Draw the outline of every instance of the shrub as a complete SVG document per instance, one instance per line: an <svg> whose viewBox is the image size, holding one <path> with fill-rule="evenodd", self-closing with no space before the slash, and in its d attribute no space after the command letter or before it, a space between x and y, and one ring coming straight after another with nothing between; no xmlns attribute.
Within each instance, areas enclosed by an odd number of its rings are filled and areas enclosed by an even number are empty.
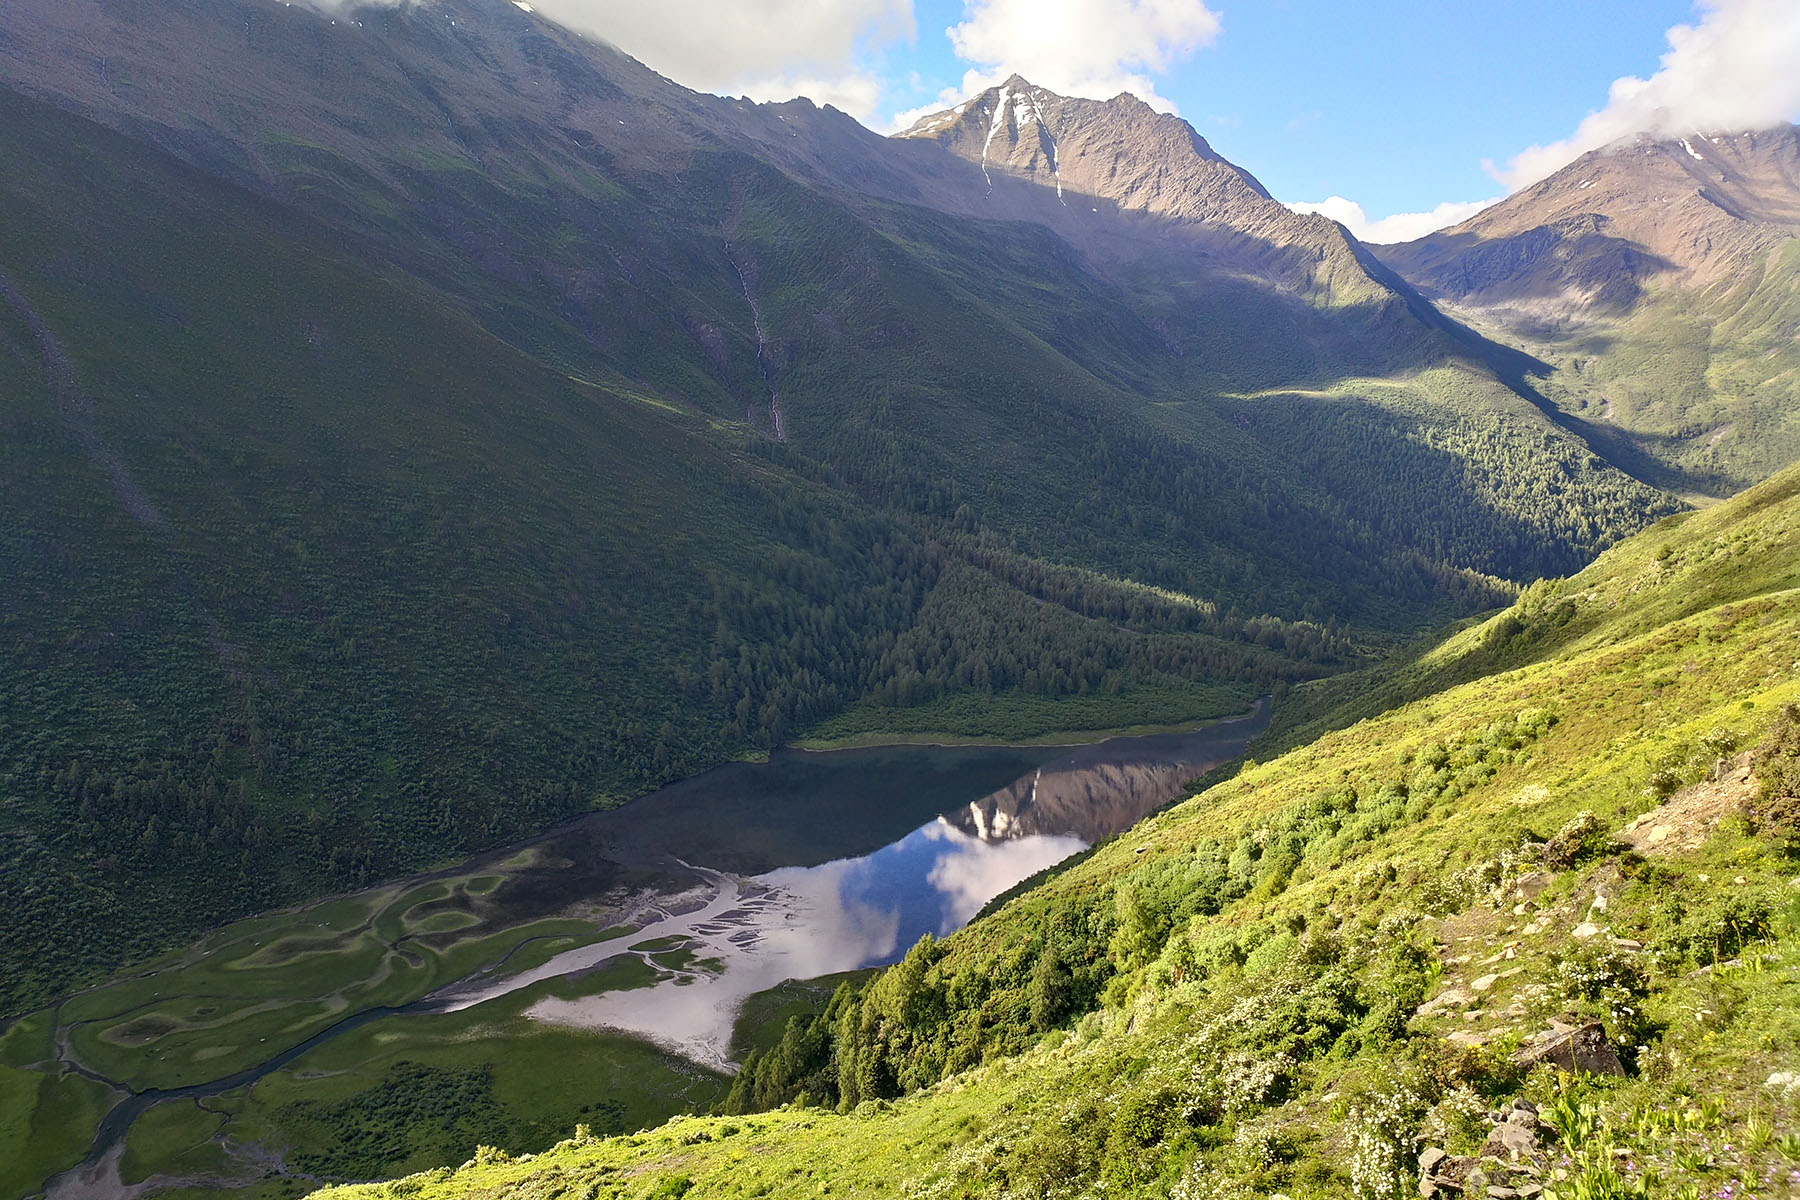
<svg viewBox="0 0 1800 1200"><path fill-rule="evenodd" d="M1716 759L1730 754L1736 750L1740 743L1740 737L1735 731L1718 726L1702 737L1701 744L1707 753Z"/></svg>
<svg viewBox="0 0 1800 1200"><path fill-rule="evenodd" d="M1568 822L1542 846L1541 859L1545 867L1551 870L1563 870L1585 859L1604 852L1608 845L1605 824L1591 811L1583 810Z"/></svg>
<svg viewBox="0 0 1800 1200"><path fill-rule="evenodd" d="M1233 1136L1233 1147L1245 1167L1251 1171L1257 1171L1292 1159L1296 1150L1292 1138L1279 1126L1268 1120L1259 1120L1240 1125Z"/></svg>
<svg viewBox="0 0 1800 1200"><path fill-rule="evenodd" d="M1488 1135L1489 1125L1487 1106L1482 1096L1467 1085L1460 1084L1451 1088L1427 1114L1422 1131L1423 1140L1454 1154L1473 1154L1480 1150Z"/></svg>
<svg viewBox="0 0 1800 1200"><path fill-rule="evenodd" d="M1234 1118L1243 1117L1275 1099L1285 1087L1293 1066L1292 1060L1284 1054L1258 1054L1242 1052L1227 1058L1221 1065L1217 1078L1219 1105L1223 1115Z"/></svg>
<svg viewBox="0 0 1800 1200"><path fill-rule="evenodd" d="M1670 913L1675 919L1674 927L1658 939L1658 951L1677 959L1700 964L1723 961L1736 957L1747 944L1770 937L1773 932L1772 909L1763 897L1754 893L1734 892L1717 898L1698 908Z"/></svg>
<svg viewBox="0 0 1800 1200"><path fill-rule="evenodd" d="M1781 710L1768 737L1758 748L1754 769L1758 785L1751 817L1759 826L1777 835L1793 839L1800 838L1800 706L1789 704Z"/></svg>
<svg viewBox="0 0 1800 1200"><path fill-rule="evenodd" d="M1649 991L1648 979L1634 956L1614 946L1589 942L1571 949L1559 960L1552 985L1559 999L1578 1008L1586 1007L1602 1018L1614 1043L1624 1050L1637 1046L1648 1034L1643 1002Z"/></svg>
<svg viewBox="0 0 1800 1200"><path fill-rule="evenodd" d="M1428 1107L1420 1094L1404 1081L1393 1081L1364 1098L1349 1114L1350 1170L1353 1193L1360 1200L1400 1200L1415 1193L1416 1159L1419 1127Z"/></svg>
<svg viewBox="0 0 1800 1200"><path fill-rule="evenodd" d="M1074 1195L1099 1173L1106 1159L1103 1143L1110 1124L1091 1101L1067 1104L1058 1119L1045 1123L1020 1142L1006 1162L1012 1194L1021 1197L1048 1198Z"/></svg>

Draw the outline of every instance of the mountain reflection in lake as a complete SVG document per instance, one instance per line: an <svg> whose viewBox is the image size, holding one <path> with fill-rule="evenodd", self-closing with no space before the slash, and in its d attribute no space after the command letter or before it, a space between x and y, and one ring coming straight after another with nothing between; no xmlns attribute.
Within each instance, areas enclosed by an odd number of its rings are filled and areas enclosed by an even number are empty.
<svg viewBox="0 0 1800 1200"><path fill-rule="evenodd" d="M635 931L564 952L538 967L512 974L485 970L421 1001L423 1011L455 1011L555 978L572 984L531 1004L528 1015L551 1024L631 1032L709 1066L728 1067L732 1028L745 998L781 983L893 962L926 933L945 937L969 922L992 898L1184 794L1188 780L1234 755L1268 724L1266 701L1252 715L1177 734L1128 737L1070 749L1009 750L919 747L782 757L767 765L738 764L684 783L627 809L583 819L541 840L549 862L568 864L575 877L597 862L660 856L701 885L676 884L631 920ZM582 978L623 955L636 956L656 971L654 984L579 995ZM883 828L893 841L868 854L853 839ZM920 804L950 809L920 826ZM836 844L836 856L816 853Z"/></svg>
<svg viewBox="0 0 1800 1200"><path fill-rule="evenodd" d="M627 939L634 952L666 973L654 986L577 999L545 998L528 1010L532 1017L555 1024L620 1030L642 1036L708 1065L727 1067L732 1026L744 999L788 979L816 977L892 961L926 933L945 936L967 923L990 898L1086 846L1075 837L1035 835L1001 843L987 843L943 822L932 822L873 854L804 868L783 868L755 877L714 876L721 888L711 903L686 917L656 923Z"/></svg>

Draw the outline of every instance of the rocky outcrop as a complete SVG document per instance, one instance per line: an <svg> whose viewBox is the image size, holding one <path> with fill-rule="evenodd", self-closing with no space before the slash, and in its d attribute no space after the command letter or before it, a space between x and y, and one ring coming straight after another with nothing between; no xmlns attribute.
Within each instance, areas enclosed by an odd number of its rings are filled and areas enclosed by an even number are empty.
<svg viewBox="0 0 1800 1200"><path fill-rule="evenodd" d="M1604 1028L1596 1022L1577 1026L1553 1021L1551 1029L1531 1040L1517 1052L1516 1061L1527 1068L1548 1064L1564 1071L1621 1076L1625 1074L1624 1066L1608 1040Z"/></svg>
<svg viewBox="0 0 1800 1200"><path fill-rule="evenodd" d="M1126 93L1105 101L1063 96L1014 75L1002 84L922 119L896 137L900 142L933 144L980 168L985 193L982 214L1040 221L1101 258L1127 252L1109 216L1135 217L1137 234L1162 243L1181 243L1334 303L1391 301L1403 286L1336 223L1315 214L1297 214L1278 201L1248 172L1221 157L1189 124Z"/></svg>
<svg viewBox="0 0 1800 1200"><path fill-rule="evenodd" d="M1730 760L1720 759L1708 779L1676 791L1662 804L1625 825L1616 837L1634 850L1647 855L1667 855L1699 849L1724 817L1741 810L1756 793L1751 753L1745 752Z"/></svg>
<svg viewBox="0 0 1800 1200"><path fill-rule="evenodd" d="M1419 1157L1419 1195L1424 1198L1465 1196L1494 1200L1530 1200L1542 1193L1549 1160L1542 1143L1546 1133L1534 1105L1521 1098L1508 1109L1488 1114L1494 1126L1478 1155L1452 1155L1440 1147L1428 1146Z"/></svg>

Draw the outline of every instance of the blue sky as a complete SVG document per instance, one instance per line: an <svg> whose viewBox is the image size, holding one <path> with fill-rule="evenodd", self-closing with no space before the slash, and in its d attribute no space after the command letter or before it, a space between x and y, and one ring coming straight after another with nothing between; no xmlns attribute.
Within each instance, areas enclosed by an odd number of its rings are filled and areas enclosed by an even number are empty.
<svg viewBox="0 0 1800 1200"><path fill-rule="evenodd" d="M535 0L538 11L606 38L687 87L767 100L803 95L839 107L883 132L1018 72L1053 91L1104 98L1128 89L1190 121L1224 156L1255 173L1277 199L1326 212L1375 240L1397 240L1451 222L1591 149L1637 132L1668 135L1762 127L1800 117L1800 0L1105 0L611 0Z"/></svg>
<svg viewBox="0 0 1800 1200"><path fill-rule="evenodd" d="M1159 91L1224 156L1252 171L1280 199L1298 201L1345 195L1376 215L1428 209L1446 200L1480 200L1503 190L1481 166L1484 158L1503 163L1526 146L1565 137L1588 111L1602 107L1614 78L1652 73L1667 46L1663 31L1693 15L1687 0L1425 0L1403 4L1348 3L1343 0L1250 0L1213 5L1221 27L1216 39L1155 80ZM916 70L926 87L897 86L900 109L931 102L944 87L958 87L968 66L955 58L943 31L962 17L961 0L918 0L916 42L890 47L884 57L897 82Z"/></svg>

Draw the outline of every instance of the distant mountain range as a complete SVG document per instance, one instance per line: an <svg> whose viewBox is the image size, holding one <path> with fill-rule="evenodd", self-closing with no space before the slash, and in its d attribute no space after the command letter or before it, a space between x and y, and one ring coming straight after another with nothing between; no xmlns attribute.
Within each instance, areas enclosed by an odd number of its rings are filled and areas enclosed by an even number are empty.
<svg viewBox="0 0 1800 1200"><path fill-rule="evenodd" d="M1773 377L1725 400L1718 370L1749 371L1751 351L1720 352L1688 392L1656 392L1658 329L1688 364L1700 320L1790 332L1792 244L1708 259L1705 290L1682 291L1646 266L1581 311L1615 332L1607 350L1525 337L1499 309L1452 291L1446 264L1513 228L1375 254L1327 219L1291 213L1184 124L1134 101L1061 98L1018 77L889 139L803 100L769 106L693 93L506 0L457 0L321 12L272 0L11 0L0 22L0 379L6 389L0 612L11 654L0 693L6 903L23 916L0 938L11 1005L155 946L195 923L432 862L792 737L906 730L1007 736L1189 719L1340 668L1440 621L1486 608L1683 506L1672 494L1759 474L1785 452L1758 430L1792 428L1792 340L1768 350Z"/></svg>
<svg viewBox="0 0 1800 1200"><path fill-rule="evenodd" d="M1455 227L1379 252L1387 262L1453 315L1542 357L1546 391L1603 453L1659 485L1717 495L1739 488L1800 457L1800 129L1789 126L1772 130L1706 134L1666 141L1641 140L1593 152Z"/></svg>

